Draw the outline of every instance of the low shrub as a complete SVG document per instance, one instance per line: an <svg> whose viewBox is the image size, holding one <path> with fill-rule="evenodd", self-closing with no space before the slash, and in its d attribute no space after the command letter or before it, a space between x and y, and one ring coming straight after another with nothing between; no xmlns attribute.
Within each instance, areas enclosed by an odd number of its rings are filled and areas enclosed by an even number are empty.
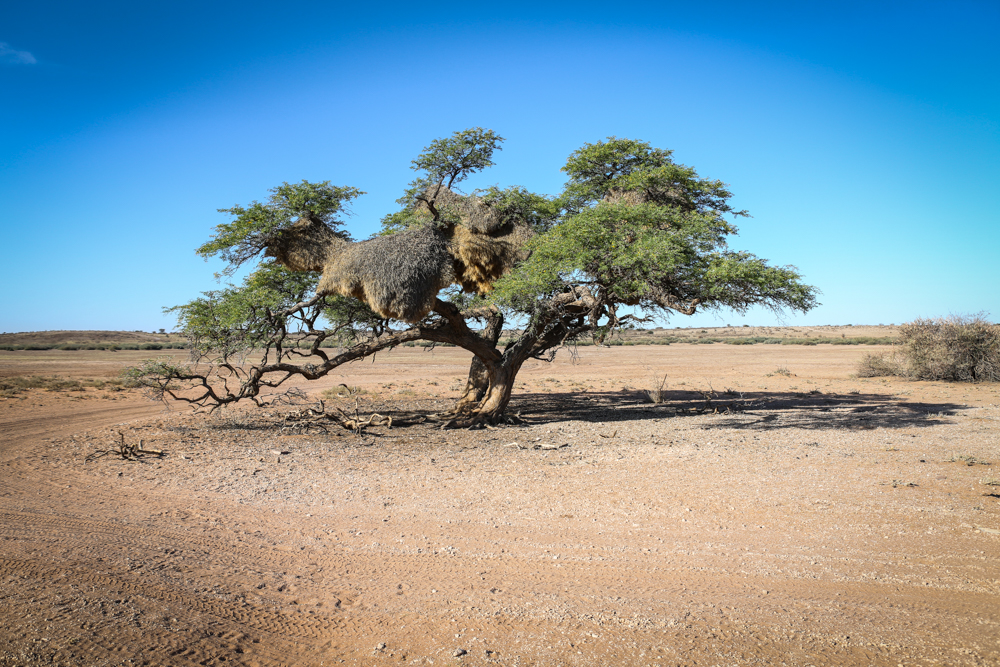
<svg viewBox="0 0 1000 667"><path fill-rule="evenodd" d="M653 387L645 391L650 401L655 404L660 404L666 401L667 393L665 389L667 376L666 374L661 378L654 378Z"/></svg>
<svg viewBox="0 0 1000 667"><path fill-rule="evenodd" d="M951 316L946 318L926 319L921 318L900 326L901 349L895 354L866 354L858 365L858 375L862 377L900 376L923 380L966 381L1000 381L1000 326L988 322L982 314L970 316Z"/></svg>
<svg viewBox="0 0 1000 667"><path fill-rule="evenodd" d="M900 331L908 364L908 374L914 378L926 380L977 381L1000 381L1000 326L988 322L982 314L970 316L951 316L947 318L919 319L901 326Z"/></svg>
<svg viewBox="0 0 1000 667"><path fill-rule="evenodd" d="M858 364L857 373L858 377L879 377L898 376L905 375L905 363L894 353L890 354L884 353L866 353Z"/></svg>

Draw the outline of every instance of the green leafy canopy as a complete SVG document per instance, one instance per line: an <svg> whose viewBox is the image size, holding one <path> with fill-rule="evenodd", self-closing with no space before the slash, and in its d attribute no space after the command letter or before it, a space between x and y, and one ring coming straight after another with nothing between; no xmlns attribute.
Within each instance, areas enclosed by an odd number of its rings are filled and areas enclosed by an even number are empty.
<svg viewBox="0 0 1000 667"><path fill-rule="evenodd" d="M726 216L747 216L730 205L731 193L723 182L700 178L693 168L673 163L670 151L656 149L644 142L610 137L607 141L588 144L572 154L563 169L570 177L558 201L563 213L549 231L533 238L530 257L496 284L492 300L514 311L529 312L541 301L576 284L585 284L609 304L633 305L658 314L728 307L741 312L754 305L807 311L816 305L816 289L800 283L800 275L794 267L774 267L752 254L728 251L727 238L738 231Z"/></svg>
<svg viewBox="0 0 1000 667"><path fill-rule="evenodd" d="M648 142L611 137L573 151L562 169L569 177L562 192L554 197L535 194L522 187L491 187L457 198L477 197L502 217L527 223L534 231L527 258L497 282L487 300L511 313L532 314L543 301L576 285L584 285L609 307L628 304L656 314L725 308L743 311L752 306L807 311L816 305L817 289L802 283L800 274L793 266L773 266L750 253L729 251L726 240L738 230L731 220L748 214L729 205L732 194L724 182L700 177L694 168L673 162L672 151L652 147ZM342 217L351 201L363 193L356 188L304 181L271 189L269 200L220 210L235 218L216 227L214 237L197 251L205 257L220 255L232 270L259 254L281 231L303 217L319 220L346 239ZM203 338L227 347L224 330L240 331L241 345L266 338L266 331L255 332L253 313L265 306L275 312L307 297L316 286L317 274L296 274L266 263L241 286L207 292L203 298L175 308L185 329L204 332ZM504 138L477 126L431 142L411 164L420 174L400 201L402 209L382 219L384 234L434 221L442 224L457 213L441 202L441 211L434 210L434 185L452 188L472 174L490 166ZM370 326L376 317L364 305L357 311L348 301L325 304L330 321L338 326L357 317Z"/></svg>
<svg viewBox="0 0 1000 667"><path fill-rule="evenodd" d="M197 249L197 253L206 258L218 255L228 264L223 274L230 275L243 264L257 256L285 229L291 226L297 219L308 217L322 222L341 237L347 239L349 235L340 229L344 223L340 216L349 213L348 203L365 193L359 189L347 186L332 186L328 180L314 184L304 180L296 184L285 183L269 191L271 195L266 202L253 201L247 208L239 205L218 211L235 216L232 221L217 225L212 239Z"/></svg>
<svg viewBox="0 0 1000 667"><path fill-rule="evenodd" d="M202 296L185 304L166 309L177 316L179 327L191 340L195 351L202 354L216 353L223 359L266 345L273 335L274 322L270 314L284 310L308 298L315 287L319 275L313 272L294 272L272 263L265 263L245 278L242 285L204 292Z"/></svg>
<svg viewBox="0 0 1000 667"><path fill-rule="evenodd" d="M493 158L494 151L501 150L500 144L505 140L494 131L476 127L453 133L450 137L434 140L411 164L411 169L424 173L409 184L403 195L397 202L404 207L404 212L383 220L383 226L388 229L410 226L422 222L411 217L421 202L428 206L436 222L442 217L435 205L442 189L451 190L474 173L494 165ZM452 222L457 220L452 216Z"/></svg>

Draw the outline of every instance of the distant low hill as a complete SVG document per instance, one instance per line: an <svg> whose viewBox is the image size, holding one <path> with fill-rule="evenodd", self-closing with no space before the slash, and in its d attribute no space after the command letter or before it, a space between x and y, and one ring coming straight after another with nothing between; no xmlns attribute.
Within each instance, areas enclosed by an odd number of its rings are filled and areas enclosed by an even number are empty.
<svg viewBox="0 0 1000 667"><path fill-rule="evenodd" d="M50 331L7 333L0 334L0 349L10 350L79 349L166 349L188 347L185 339L177 334L144 332L140 331Z"/></svg>

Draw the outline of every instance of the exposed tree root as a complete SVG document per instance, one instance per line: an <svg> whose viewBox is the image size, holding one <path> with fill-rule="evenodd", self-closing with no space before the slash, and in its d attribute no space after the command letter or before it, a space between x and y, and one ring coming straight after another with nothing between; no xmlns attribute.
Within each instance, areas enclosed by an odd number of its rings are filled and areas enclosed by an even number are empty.
<svg viewBox="0 0 1000 667"><path fill-rule="evenodd" d="M326 427L333 424L337 425L356 434L361 434L365 428L372 426L384 426L390 429L394 426L404 426L417 424L428 420L428 416L407 414L401 418L372 412L365 417L361 415L360 406L360 401L356 399L353 414L337 406L336 412L328 412L323 401L319 401L316 407L311 407L288 413L282 419L282 429L293 429L307 432L311 429L327 432Z"/></svg>
<svg viewBox="0 0 1000 667"><path fill-rule="evenodd" d="M489 413L477 412L473 410L458 414L450 413L435 415L440 418L448 420L442 424L441 429L492 429L500 425L513 425L526 423L519 413L495 415Z"/></svg>

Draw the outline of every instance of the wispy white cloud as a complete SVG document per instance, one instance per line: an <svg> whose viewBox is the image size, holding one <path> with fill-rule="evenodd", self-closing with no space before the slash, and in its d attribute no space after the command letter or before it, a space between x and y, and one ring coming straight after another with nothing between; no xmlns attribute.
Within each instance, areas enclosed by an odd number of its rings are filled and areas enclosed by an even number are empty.
<svg viewBox="0 0 1000 667"><path fill-rule="evenodd" d="M8 44L4 42L0 42L0 64L6 64L19 65L24 64L29 65L38 63L36 59L30 52L17 50L13 48Z"/></svg>

